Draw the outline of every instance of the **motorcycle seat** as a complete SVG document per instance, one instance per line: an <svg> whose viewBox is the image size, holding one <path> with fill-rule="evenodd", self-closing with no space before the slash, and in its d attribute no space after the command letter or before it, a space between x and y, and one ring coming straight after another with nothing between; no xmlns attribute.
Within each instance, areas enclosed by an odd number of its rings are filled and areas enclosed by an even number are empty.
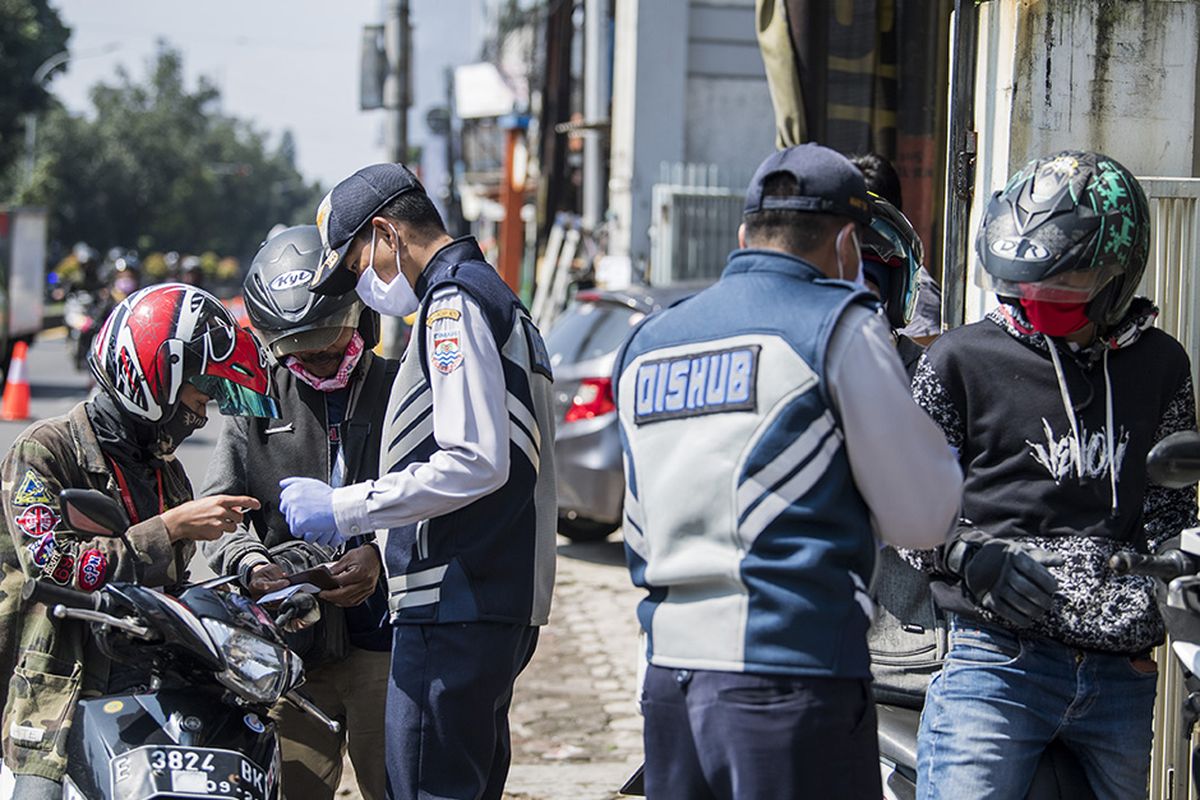
<svg viewBox="0 0 1200 800"><path fill-rule="evenodd" d="M915 767L917 755L917 733L919 728L920 710L880 704L877 707L879 751L881 756L898 765L909 767Z"/></svg>

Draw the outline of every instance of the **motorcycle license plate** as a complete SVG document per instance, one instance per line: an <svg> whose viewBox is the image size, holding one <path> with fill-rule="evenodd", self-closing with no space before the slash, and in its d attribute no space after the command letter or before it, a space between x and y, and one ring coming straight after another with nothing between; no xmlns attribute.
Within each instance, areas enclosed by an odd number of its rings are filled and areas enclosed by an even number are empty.
<svg viewBox="0 0 1200 800"><path fill-rule="evenodd" d="M157 797L204 798L208 800L267 800L275 776L234 751L167 746L144 746L123 753L113 758L110 765L114 798L146 798Z"/></svg>

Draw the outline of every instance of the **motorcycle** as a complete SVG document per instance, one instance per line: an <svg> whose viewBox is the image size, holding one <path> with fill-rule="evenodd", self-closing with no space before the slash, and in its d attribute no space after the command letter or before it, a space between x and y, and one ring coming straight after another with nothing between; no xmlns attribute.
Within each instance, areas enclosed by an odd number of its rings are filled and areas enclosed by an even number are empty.
<svg viewBox="0 0 1200 800"><path fill-rule="evenodd" d="M1170 639L1170 651L1180 664L1188 694L1182 705L1183 736L1189 743L1200 714L1200 573L1200 527L1182 531L1177 546L1165 549L1154 555L1118 553L1110 561L1110 567L1117 573L1148 575L1157 579L1159 605ZM1180 432L1165 438L1152 449L1147 459L1148 478L1153 482L1171 488L1186 488L1200 482L1200 433ZM1200 792L1200 750L1192 750L1191 774L1193 786Z"/></svg>
<svg viewBox="0 0 1200 800"><path fill-rule="evenodd" d="M284 601L276 618L244 596L219 588L233 580L227 576L187 587L177 597L139 584L135 569L134 582L112 582L89 594L42 580L25 582L24 599L45 604L54 618L88 623L99 649L116 662L149 674L148 686L79 701L68 737L64 800L141 800L154 797L201 797L223 800L282 800L280 746L268 709L284 696L337 732L341 728L296 690L305 678L301 660L286 647L279 629L313 610L316 602L312 594L296 593ZM120 506L108 496L94 490L67 489L58 498L66 521L74 530L121 539L132 550L125 534L129 522Z"/></svg>

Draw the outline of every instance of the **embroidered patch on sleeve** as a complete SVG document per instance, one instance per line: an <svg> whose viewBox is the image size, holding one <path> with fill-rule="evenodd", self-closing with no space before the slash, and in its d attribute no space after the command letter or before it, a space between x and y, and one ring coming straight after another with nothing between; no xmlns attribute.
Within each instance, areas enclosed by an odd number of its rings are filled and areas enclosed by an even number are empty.
<svg viewBox="0 0 1200 800"><path fill-rule="evenodd" d="M460 343L460 330L455 330L434 334L431 352L431 364L439 372L446 375L450 374L462 365L464 358Z"/></svg>
<svg viewBox="0 0 1200 800"><path fill-rule="evenodd" d="M60 520L53 508L43 503L39 503L28 506L13 519L18 527L31 537L37 538L54 531Z"/></svg>
<svg viewBox="0 0 1200 800"><path fill-rule="evenodd" d="M81 554L78 559L78 583L81 589L88 591L93 591L99 588L104 582L106 578L108 561L106 556L98 549L90 549Z"/></svg>
<svg viewBox="0 0 1200 800"><path fill-rule="evenodd" d="M56 544L54 534L47 534L26 545L30 553L32 562L35 566L41 568L46 566L56 551Z"/></svg>
<svg viewBox="0 0 1200 800"><path fill-rule="evenodd" d="M44 482L32 469L28 469L14 493L12 501L14 505L30 505L40 503L50 503L54 501Z"/></svg>
<svg viewBox="0 0 1200 800"><path fill-rule="evenodd" d="M56 563L48 569L49 577L55 582L64 586L70 584L74 575L74 569L75 561L74 557L68 554L59 553ZM42 568L46 572L47 568Z"/></svg>
<svg viewBox="0 0 1200 800"><path fill-rule="evenodd" d="M462 315L458 309L450 308L442 308L430 312L426 320L427 326L432 326L435 322L445 319L456 321L460 320Z"/></svg>

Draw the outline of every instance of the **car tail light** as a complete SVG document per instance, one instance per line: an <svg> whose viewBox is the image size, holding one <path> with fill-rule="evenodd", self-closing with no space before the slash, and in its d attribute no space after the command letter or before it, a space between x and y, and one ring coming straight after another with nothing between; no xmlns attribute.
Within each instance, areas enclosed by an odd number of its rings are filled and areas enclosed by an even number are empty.
<svg viewBox="0 0 1200 800"><path fill-rule="evenodd" d="M610 378L585 378L581 382L565 415L564 422L570 422L593 418L615 411L615 406Z"/></svg>

